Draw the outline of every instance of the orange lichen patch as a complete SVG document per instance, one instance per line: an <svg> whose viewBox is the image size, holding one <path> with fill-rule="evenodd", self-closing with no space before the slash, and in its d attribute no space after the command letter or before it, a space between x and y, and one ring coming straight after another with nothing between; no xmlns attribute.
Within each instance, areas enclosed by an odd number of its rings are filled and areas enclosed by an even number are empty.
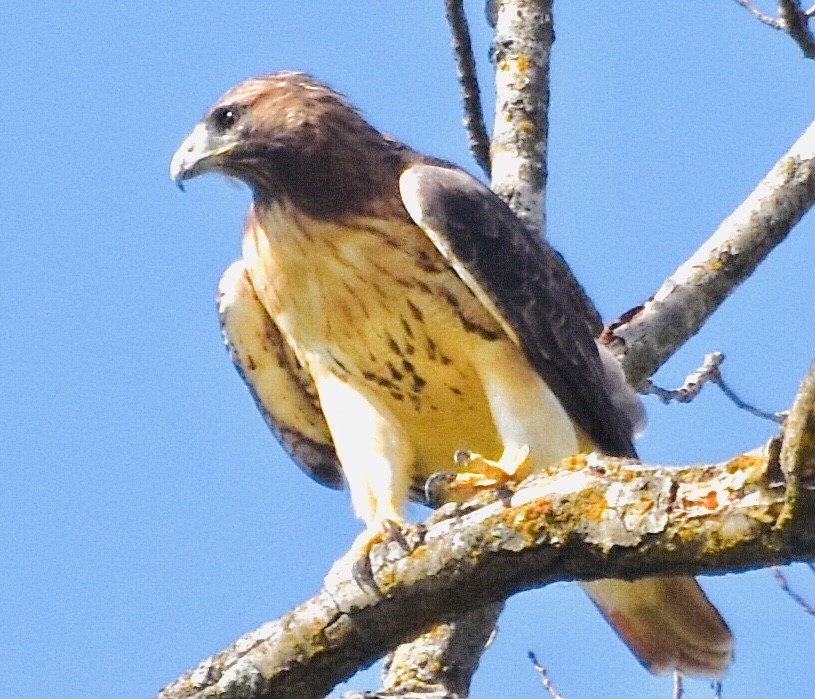
<svg viewBox="0 0 815 699"><path fill-rule="evenodd" d="M520 55L508 57L508 58L499 62L498 66L498 70L503 71L507 71L512 69L516 72L521 73L525 72L532 67L533 63L528 56L521 54Z"/></svg>
<svg viewBox="0 0 815 699"><path fill-rule="evenodd" d="M445 625L441 624L433 627L428 633L431 638L438 639L442 639L446 637L447 633L447 629Z"/></svg>
<svg viewBox="0 0 815 699"><path fill-rule="evenodd" d="M544 498L539 498L531 501L520 507L506 510L502 516L507 525L525 535L529 535L534 538L541 526L534 523L539 522L539 518L544 515L550 514L554 509L552 502Z"/></svg>
<svg viewBox="0 0 815 699"><path fill-rule="evenodd" d="M529 135L536 133L536 129L534 123L530 121L526 120L517 124L518 130L523 133Z"/></svg>
<svg viewBox="0 0 815 699"><path fill-rule="evenodd" d="M595 492L589 496L584 498L582 503L583 515L585 519L592 521L599 522L602 518L607 506L607 501L601 493Z"/></svg>
<svg viewBox="0 0 815 699"><path fill-rule="evenodd" d="M726 463L725 467L728 473L744 472L748 474L748 481L755 481L762 477L766 470L767 460L766 455L754 452L753 453L741 454L737 455Z"/></svg>
<svg viewBox="0 0 815 699"><path fill-rule="evenodd" d="M703 516L721 510L730 500L725 492L714 489L707 484L681 484L677 492L676 504L690 516Z"/></svg>
<svg viewBox="0 0 815 699"><path fill-rule="evenodd" d="M718 507L718 499L716 491L711 490L699 501L702 505L706 507L710 510L716 510Z"/></svg>
<svg viewBox="0 0 815 699"><path fill-rule="evenodd" d="M553 505L550 500L541 498L542 499L535 500L529 503L524 509L533 514L546 514L553 511Z"/></svg>
<svg viewBox="0 0 815 699"><path fill-rule="evenodd" d="M530 60L526 55L521 54L515 58L516 67L518 71L526 71L530 66L532 62Z"/></svg>
<svg viewBox="0 0 815 699"><path fill-rule="evenodd" d="M629 482L639 475L639 474L632 470L628 469L622 469L617 473L615 475L616 479L622 482Z"/></svg>
<svg viewBox="0 0 815 699"><path fill-rule="evenodd" d="M626 517L629 518L631 517L640 518L644 517L654 506L653 500L643 499L626 506Z"/></svg>
<svg viewBox="0 0 815 699"><path fill-rule="evenodd" d="M507 509L500 515L504 522L520 536L526 545L532 545L544 539L551 544L556 544L565 540L573 528L570 524L576 519L574 509L561 502L553 502L547 499L537 499L517 508ZM563 526L557 526L562 522Z"/></svg>
<svg viewBox="0 0 815 699"><path fill-rule="evenodd" d="M561 472L565 470L572 471L576 471L586 467L587 465L587 454L577 453L559 462L552 471Z"/></svg>

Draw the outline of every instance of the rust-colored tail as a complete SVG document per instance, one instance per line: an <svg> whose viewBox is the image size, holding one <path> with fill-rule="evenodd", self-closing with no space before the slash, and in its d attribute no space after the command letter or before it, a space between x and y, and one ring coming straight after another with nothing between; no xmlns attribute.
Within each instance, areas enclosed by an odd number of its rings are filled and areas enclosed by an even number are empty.
<svg viewBox="0 0 815 699"><path fill-rule="evenodd" d="M715 678L722 677L733 657L733 638L725 622L694 579L690 577L663 577L642 579L630 582L619 580L601 580L583 584L584 588L611 625L647 669L657 675L676 668L685 674Z"/></svg>

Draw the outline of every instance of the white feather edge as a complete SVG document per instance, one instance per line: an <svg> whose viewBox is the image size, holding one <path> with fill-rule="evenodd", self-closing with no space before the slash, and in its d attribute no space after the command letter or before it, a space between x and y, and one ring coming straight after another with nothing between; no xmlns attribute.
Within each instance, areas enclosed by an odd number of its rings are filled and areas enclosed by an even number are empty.
<svg viewBox="0 0 815 699"><path fill-rule="evenodd" d="M492 299L466 267L461 262L452 251L445 236L430 226L425 219L424 212L420 202L419 192L421 188L420 175L416 168L407 168L400 177L399 184L400 192L404 206L417 225L422 229L434 245L453 268L456 273L470 290L501 326L502 329L515 345L521 346L516 332L497 307ZM441 167L429 165L421 165L421 169L444 171Z"/></svg>

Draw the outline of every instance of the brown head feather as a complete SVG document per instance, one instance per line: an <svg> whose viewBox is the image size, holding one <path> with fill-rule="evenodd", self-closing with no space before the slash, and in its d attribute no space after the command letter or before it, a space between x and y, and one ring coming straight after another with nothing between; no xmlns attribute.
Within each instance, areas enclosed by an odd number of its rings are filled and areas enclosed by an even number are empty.
<svg viewBox="0 0 815 699"><path fill-rule="evenodd" d="M340 218L351 215L380 213L397 205L401 208L398 190L398 178L405 165L417 157L409 148L377 131L337 92L303 73L281 72L246 80L228 91L207 113L205 121L218 120L227 110L237 117L233 126L238 144L223 157L219 169L246 181L254 189L257 206L284 198L309 215L319 218Z"/></svg>

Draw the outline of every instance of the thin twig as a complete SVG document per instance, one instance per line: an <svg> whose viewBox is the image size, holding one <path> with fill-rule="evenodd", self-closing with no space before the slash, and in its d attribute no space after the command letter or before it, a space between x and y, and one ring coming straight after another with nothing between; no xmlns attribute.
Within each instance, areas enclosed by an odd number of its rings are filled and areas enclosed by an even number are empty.
<svg viewBox="0 0 815 699"><path fill-rule="evenodd" d="M538 673L544 687L553 699L563 699L563 695L561 695L550 679L546 670L538 661L533 651L528 651L528 658L532 663L534 668Z"/></svg>
<svg viewBox="0 0 815 699"><path fill-rule="evenodd" d="M490 142L486 129L481 102L475 63L467 20L463 7L463 0L445 0L446 17L450 28L464 110L464 124L467 132L470 151L487 176L491 173Z"/></svg>
<svg viewBox="0 0 815 699"><path fill-rule="evenodd" d="M673 675L673 688L672 699L682 699L684 695L683 676L681 672L677 669L675 669Z"/></svg>
<svg viewBox="0 0 815 699"><path fill-rule="evenodd" d="M784 574L778 566L772 566L771 571L777 583L782 590L808 614L815 616L815 606L804 600L802 596L790 588L789 584Z"/></svg>
<svg viewBox="0 0 815 699"><path fill-rule="evenodd" d="M725 358L722 352L713 352L705 355L702 365L688 375L681 386L675 389L667 389L660 387L649 380L643 383L640 389L642 393L656 396L664 403L676 402L681 403L687 403L694 400L706 383L713 383L719 386L725 396L739 408L744 410L755 416L782 424L786 416L785 412L767 412L746 402L737 395L725 381L720 371L720 367Z"/></svg>
<svg viewBox="0 0 815 699"><path fill-rule="evenodd" d="M757 417L775 422L782 425L786 417L786 412L771 412L765 411L750 404L741 399L726 383L720 374L714 381L728 398L738 407Z"/></svg>
<svg viewBox="0 0 815 699"><path fill-rule="evenodd" d="M719 352L713 352L705 355L702 365L686 377L682 385L675 389L667 389L660 387L649 380L644 383L640 390L643 394L655 395L664 403L676 402L687 403L693 400L698 395L705 384L709 382L716 382L720 377L719 367L725 356Z"/></svg>
<svg viewBox="0 0 815 699"><path fill-rule="evenodd" d="M752 3L747 0L736 0L736 2L748 11L761 22L777 30L783 30L783 27L780 21L763 13L755 7Z"/></svg>

